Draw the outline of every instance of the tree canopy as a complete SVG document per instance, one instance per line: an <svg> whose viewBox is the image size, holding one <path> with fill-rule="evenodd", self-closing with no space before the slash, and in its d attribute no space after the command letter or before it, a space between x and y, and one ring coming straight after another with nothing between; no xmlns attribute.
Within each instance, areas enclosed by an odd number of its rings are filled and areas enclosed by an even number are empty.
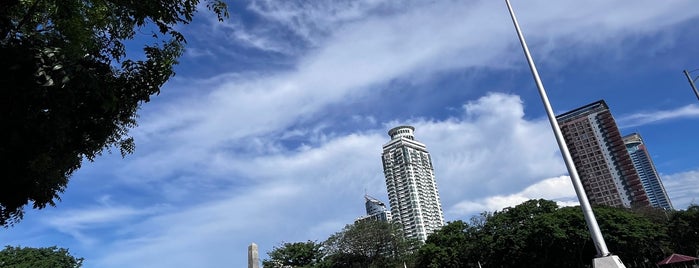
<svg viewBox="0 0 699 268"><path fill-rule="evenodd" d="M11 268L77 268L82 266L83 258L77 258L71 255L67 249L52 247L39 248L19 247L15 247L7 246L4 250L0 251L0 267Z"/></svg>
<svg viewBox="0 0 699 268"><path fill-rule="evenodd" d="M678 211L671 213L668 225L668 236L672 247L676 253L693 256L699 256L699 205L693 204L683 211Z"/></svg>
<svg viewBox="0 0 699 268"><path fill-rule="evenodd" d="M288 252L319 252L296 249L297 244L307 249L311 248L320 249L320 259L316 254L313 262L283 262L293 267L404 267L441 268L488 267L560 267L582 268L590 266L596 252L580 207L560 207L553 201L540 199L527 201L519 205L494 212L486 212L474 217L468 222L458 220L449 223L430 235L424 245L404 238L398 225L373 221L355 223L332 235L318 248L320 244L288 243L283 245L284 251L277 247L270 255L287 251L283 256L299 256ZM609 249L622 260L627 267L656 267L655 263L674 253L699 257L699 205L691 205L687 210L669 211L653 208L633 209L599 206L593 209Z"/></svg>
<svg viewBox="0 0 699 268"><path fill-rule="evenodd" d="M418 248L418 241L410 239L404 237L401 226L395 223L390 223L382 221L371 220L367 220L348 225L341 231L334 234L327 239L324 243L324 249L327 254L325 260L324 267L397 267L402 266L404 262L411 262L412 250Z"/></svg>
<svg viewBox="0 0 699 268"><path fill-rule="evenodd" d="M359 268L374 267L403 267L403 263L411 263L412 251L418 247L418 241L404 238L400 225L386 222L385 221L363 221L348 225L340 231L332 235L322 243L317 243L312 241L289 243L284 243L268 252L269 258L263 261L263 266L267 268L288 267L325 268L340 268L355 267Z"/></svg>
<svg viewBox="0 0 699 268"><path fill-rule="evenodd" d="M546 200L530 200L517 206L492 213L484 213L470 224L459 221L452 222L430 236L423 247L418 250L416 266L423 267L509 267L588 267L596 254L581 209L577 207L558 207L555 202ZM655 267L655 263L673 251L668 246L665 226L644 215L627 209L607 207L595 207L594 212L609 248L616 255L620 257L627 267Z"/></svg>
<svg viewBox="0 0 699 268"><path fill-rule="evenodd" d="M127 131L136 125L136 113L141 104L148 101L174 73L173 67L182 53L186 38L174 28L192 21L200 0L161 0L139 1L117 0L0 0L0 82L3 86L0 101L0 125L4 128L0 135L0 153L3 157L0 167L5 174L0 181L0 225L10 225L22 219L24 206L30 203L36 209L55 205L74 171L80 168L83 159L92 160L106 149L115 146L125 155L134 151L134 142ZM219 20L228 16L226 4L220 0L206 0L207 7L218 15ZM145 43L142 55L127 55L125 41L137 38Z"/></svg>
<svg viewBox="0 0 699 268"><path fill-rule="evenodd" d="M295 267L313 267L318 264L319 264L324 254L321 249L323 244L308 240L310 241L305 242L283 243L281 246L275 247L268 253L270 259L263 260L263 267L270 268L290 266Z"/></svg>

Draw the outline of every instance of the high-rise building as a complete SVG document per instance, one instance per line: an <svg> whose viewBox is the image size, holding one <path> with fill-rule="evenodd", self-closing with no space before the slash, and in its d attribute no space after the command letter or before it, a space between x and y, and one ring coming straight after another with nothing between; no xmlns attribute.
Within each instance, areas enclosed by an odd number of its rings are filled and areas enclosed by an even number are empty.
<svg viewBox="0 0 699 268"><path fill-rule="evenodd" d="M359 222L369 220L374 220L378 221L391 222L392 218L391 213L386 207L384 203L377 199L368 195L365 195L366 216L358 218L355 222Z"/></svg>
<svg viewBox="0 0 699 268"><path fill-rule="evenodd" d="M557 116L557 120L576 167L590 203L622 207L633 207L646 206L650 204L639 177L624 144L618 128L606 102L600 100Z"/></svg>
<svg viewBox="0 0 699 268"><path fill-rule="evenodd" d="M430 155L425 145L415 140L414 135L414 126L400 126L392 129L388 132L391 140L383 146L382 160L393 221L401 224L406 237L425 241L428 235L444 225L444 219Z"/></svg>
<svg viewBox="0 0 699 268"><path fill-rule="evenodd" d="M631 158L635 168L640 178L641 182L650 202L651 206L664 209L671 210L673 209L672 205L653 162L640 134L636 133L631 134L623 137L626 148Z"/></svg>

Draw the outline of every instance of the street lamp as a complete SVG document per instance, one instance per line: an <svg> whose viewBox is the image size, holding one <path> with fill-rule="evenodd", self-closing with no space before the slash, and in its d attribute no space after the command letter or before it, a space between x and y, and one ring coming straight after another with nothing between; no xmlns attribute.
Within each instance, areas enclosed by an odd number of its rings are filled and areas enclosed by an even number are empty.
<svg viewBox="0 0 699 268"><path fill-rule="evenodd" d="M625 268L619 257L611 254L608 250L589 202L588 200L572 158L552 109L544 87L530 53L509 0L505 0L515 28L528 63L540 95L550 123L567 168L587 224L588 228L597 251L597 257L593 259L593 268Z"/></svg>
<svg viewBox="0 0 699 268"><path fill-rule="evenodd" d="M690 71L685 70L683 71L687 78L698 100L699 100L699 92L695 84L696 81L699 80L699 76L695 78L690 77L690 73L694 72L699 70L699 69L694 69L696 70Z"/></svg>

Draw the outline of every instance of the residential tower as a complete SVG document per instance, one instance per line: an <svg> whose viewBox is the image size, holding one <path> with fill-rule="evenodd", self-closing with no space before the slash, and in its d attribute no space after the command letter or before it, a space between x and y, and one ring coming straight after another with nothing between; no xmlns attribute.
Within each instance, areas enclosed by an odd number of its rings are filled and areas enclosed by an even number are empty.
<svg viewBox="0 0 699 268"><path fill-rule="evenodd" d="M635 207L646 206L650 204L638 174L630 157L616 123L606 103L601 100L564 113L556 117L588 198L591 204L597 204L621 207Z"/></svg>
<svg viewBox="0 0 699 268"><path fill-rule="evenodd" d="M415 128L411 126L401 126L391 129L388 133L391 140L383 146L382 160L393 221L401 224L406 237L415 238L424 242L428 235L444 225L444 219L432 163L430 155L425 145L415 140L414 132Z"/></svg>

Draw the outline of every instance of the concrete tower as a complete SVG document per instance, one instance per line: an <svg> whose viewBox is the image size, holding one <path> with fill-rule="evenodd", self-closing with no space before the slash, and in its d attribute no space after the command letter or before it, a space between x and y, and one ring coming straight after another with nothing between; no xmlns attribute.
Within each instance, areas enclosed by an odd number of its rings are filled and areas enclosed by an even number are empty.
<svg viewBox="0 0 699 268"><path fill-rule="evenodd" d="M251 243L249 247L248 248L248 268L258 268L260 267L260 263L258 251L258 247L255 243Z"/></svg>
<svg viewBox="0 0 699 268"><path fill-rule="evenodd" d="M402 224L405 236L411 238L415 238L424 242L428 235L444 225L444 219L430 155L425 145L415 140L413 126L400 126L392 129L388 132L391 140L383 146L382 160L393 221Z"/></svg>

